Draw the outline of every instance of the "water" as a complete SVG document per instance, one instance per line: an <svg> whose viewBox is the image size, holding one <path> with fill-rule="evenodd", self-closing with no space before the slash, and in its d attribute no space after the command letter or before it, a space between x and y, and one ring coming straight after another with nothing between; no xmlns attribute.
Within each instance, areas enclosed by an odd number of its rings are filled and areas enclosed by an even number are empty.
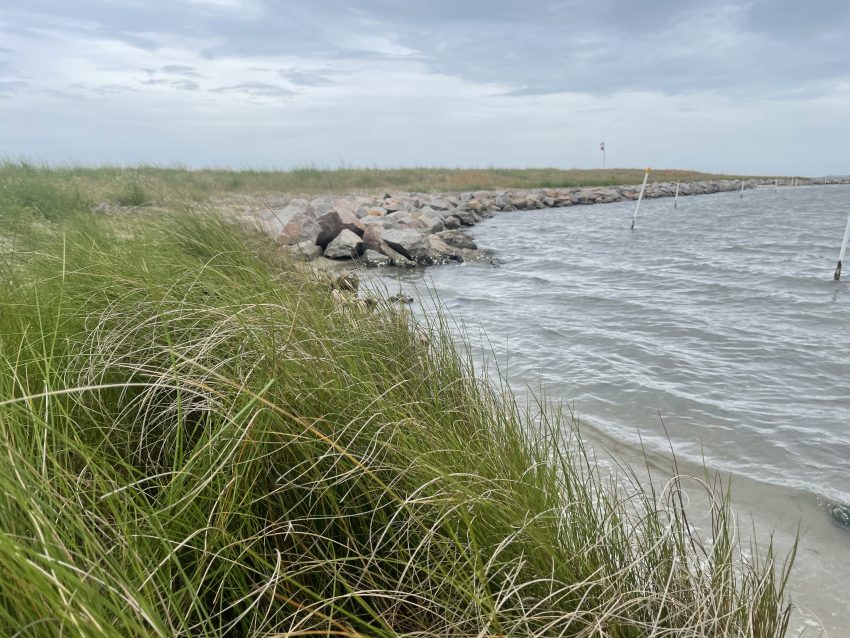
<svg viewBox="0 0 850 638"><path fill-rule="evenodd" d="M630 231L632 203L501 213L470 231L480 246L496 249L501 265L454 265L401 275L404 288L433 288L446 310L465 324L472 345L492 355L515 390L541 391L569 402L586 425L625 449L635 449L640 439L650 451L667 452L672 447L680 458L721 470L756 486L748 500L763 521L805 519L801 574L815 587L827 577L833 596L823 614L838 616L824 624L850 629L847 595L850 566L850 533L831 525L821 504L830 501L850 502L850 269L845 268L846 281L834 282L832 276L850 205L850 187L831 186L774 191L770 189L685 198L675 210L671 198L643 202L636 230ZM837 556L844 573L830 575L817 572L832 567Z"/></svg>

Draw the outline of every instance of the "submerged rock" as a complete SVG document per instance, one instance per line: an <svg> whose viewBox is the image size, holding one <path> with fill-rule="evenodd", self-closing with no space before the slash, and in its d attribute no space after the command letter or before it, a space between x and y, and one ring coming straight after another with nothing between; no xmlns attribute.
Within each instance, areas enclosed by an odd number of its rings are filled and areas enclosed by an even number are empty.
<svg viewBox="0 0 850 638"><path fill-rule="evenodd" d="M850 530L850 504L836 503L832 503L827 506L827 510L835 523Z"/></svg>
<svg viewBox="0 0 850 638"><path fill-rule="evenodd" d="M385 267L391 265L391 258L375 250L370 249L366 249L362 256L362 259L366 266L371 267Z"/></svg>

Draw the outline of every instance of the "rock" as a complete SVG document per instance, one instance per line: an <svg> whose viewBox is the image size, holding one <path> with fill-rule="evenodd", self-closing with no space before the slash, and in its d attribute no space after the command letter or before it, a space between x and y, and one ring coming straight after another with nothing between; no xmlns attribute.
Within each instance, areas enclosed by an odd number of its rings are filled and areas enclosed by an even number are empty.
<svg viewBox="0 0 850 638"><path fill-rule="evenodd" d="M468 200L465 205L467 210L471 210L477 213L479 213L486 207L480 200L472 198Z"/></svg>
<svg viewBox="0 0 850 638"><path fill-rule="evenodd" d="M421 211L414 211L409 215L412 221L411 225L424 231L429 234L441 231L444 227L444 221L435 212Z"/></svg>
<svg viewBox="0 0 850 638"><path fill-rule="evenodd" d="M447 229L458 229L461 225L459 218L454 215L449 215L444 218L444 227Z"/></svg>
<svg viewBox="0 0 850 638"><path fill-rule="evenodd" d="M473 211L458 209L452 212L460 221L462 225L468 226L472 226L482 219Z"/></svg>
<svg viewBox="0 0 850 638"><path fill-rule="evenodd" d="M265 216L264 226L274 239L280 243L290 245L309 240L315 243L316 239L321 232L321 228L316 220L314 211L307 200L301 199L293 199L286 207L271 209Z"/></svg>
<svg viewBox="0 0 850 638"><path fill-rule="evenodd" d="M342 273L332 281L331 285L333 289L348 292L357 292L359 287L359 278L354 272Z"/></svg>
<svg viewBox="0 0 850 638"><path fill-rule="evenodd" d="M834 521L840 525L849 529L850 529L850 505L839 503L828 504L827 509Z"/></svg>
<svg viewBox="0 0 850 638"><path fill-rule="evenodd" d="M492 264L498 264L498 261L493 250L487 249L469 250L471 249L458 249L459 255L462 261L467 262L486 262Z"/></svg>
<svg viewBox="0 0 850 638"><path fill-rule="evenodd" d="M510 199L507 195L502 194L497 196L494 201L494 203L498 208L500 210L505 211L509 211L514 209L513 205Z"/></svg>
<svg viewBox="0 0 850 638"><path fill-rule="evenodd" d="M362 252L363 246L363 241L357 234L347 229L343 229L325 248L324 256L331 259L350 259L356 257Z"/></svg>
<svg viewBox="0 0 850 638"><path fill-rule="evenodd" d="M315 243L323 247L327 247L330 242L343 230L343 226L342 221L337 211L331 210L320 215L316 220L320 228L320 231L316 238Z"/></svg>
<svg viewBox="0 0 850 638"><path fill-rule="evenodd" d="M526 195L510 193L509 198L510 205L510 209L515 210L525 210L527 206Z"/></svg>
<svg viewBox="0 0 850 638"><path fill-rule="evenodd" d="M354 202L345 198L316 198L309 204L316 214L316 220L321 229L317 238L316 243L324 247L345 228L359 235L363 234L365 227L357 216Z"/></svg>
<svg viewBox="0 0 850 638"><path fill-rule="evenodd" d="M387 300L391 302L396 302L406 304L411 304L415 300L411 296L400 293L390 296Z"/></svg>
<svg viewBox="0 0 850 638"><path fill-rule="evenodd" d="M535 209L540 209L544 207L540 196L536 194L531 194L526 196L526 209L530 210Z"/></svg>
<svg viewBox="0 0 850 638"><path fill-rule="evenodd" d="M362 238L364 249L380 252L380 248L382 241L382 237L384 230L383 224L368 224Z"/></svg>
<svg viewBox="0 0 850 638"><path fill-rule="evenodd" d="M280 235L276 238L278 242L290 245L304 241L310 241L315 243L318 237L321 232L321 228L315 219L310 214L305 212L296 216L289 221Z"/></svg>
<svg viewBox="0 0 850 638"><path fill-rule="evenodd" d="M450 210L454 207L450 201L445 198L437 197L435 198L431 198L427 203L432 209L440 211Z"/></svg>
<svg viewBox="0 0 850 638"><path fill-rule="evenodd" d="M414 267L416 263L395 250L390 246L384 242L382 242L380 248L381 253L390 258L391 262L391 265L399 267Z"/></svg>
<svg viewBox="0 0 850 638"><path fill-rule="evenodd" d="M477 250L477 245L471 237L463 231L457 230L445 230L436 234L440 239L450 246L460 249L464 249Z"/></svg>
<svg viewBox="0 0 850 638"><path fill-rule="evenodd" d="M391 248L413 262L419 262L427 258L427 250L425 244L423 235L419 232L412 230L398 230L390 229L384 231L382 237L383 242Z"/></svg>
<svg viewBox="0 0 850 638"><path fill-rule="evenodd" d="M397 228L408 228L413 225L413 220L410 211L404 210L390 212L386 217L386 222L392 224Z"/></svg>
<svg viewBox="0 0 850 638"><path fill-rule="evenodd" d="M375 217L383 217L387 215L387 209L380 207L370 207L366 209L366 216Z"/></svg>
<svg viewBox="0 0 850 638"><path fill-rule="evenodd" d="M389 197L391 198L385 198L382 203L382 207L389 213L405 209L405 206L403 202L395 198Z"/></svg>
<svg viewBox="0 0 850 638"><path fill-rule="evenodd" d="M463 261L458 251L454 248L446 243L437 234L431 234L425 239L425 243L430 263L435 264L443 264L455 261Z"/></svg>
<svg viewBox="0 0 850 638"><path fill-rule="evenodd" d="M278 221L274 219L270 219L254 215L242 215L239 219L247 228L261 232L275 238L279 235L284 226Z"/></svg>
<svg viewBox="0 0 850 638"><path fill-rule="evenodd" d="M361 258L367 267L385 267L391 265L391 258L376 251L371 249L366 249Z"/></svg>
<svg viewBox="0 0 850 638"><path fill-rule="evenodd" d="M306 240L290 246L288 248L289 253L295 258L307 261L311 261L322 255L322 249L312 241Z"/></svg>

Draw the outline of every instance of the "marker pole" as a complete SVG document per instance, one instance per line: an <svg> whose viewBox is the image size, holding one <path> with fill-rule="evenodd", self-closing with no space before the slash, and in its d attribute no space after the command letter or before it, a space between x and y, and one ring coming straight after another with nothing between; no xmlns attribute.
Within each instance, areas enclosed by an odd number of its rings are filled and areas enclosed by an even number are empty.
<svg viewBox="0 0 850 638"><path fill-rule="evenodd" d="M674 208L677 208L678 199L679 195L680 182L677 182L675 195L674 204Z"/></svg>
<svg viewBox="0 0 850 638"><path fill-rule="evenodd" d="M848 219L842 243L836 268L834 275L834 280L838 281L840 278L842 267L842 263L850 237L850 215L848 215Z"/></svg>
<svg viewBox="0 0 850 638"><path fill-rule="evenodd" d="M778 187L778 179L775 179L775 181L774 190L776 191Z"/></svg>
<svg viewBox="0 0 850 638"><path fill-rule="evenodd" d="M794 190L797 191L798 187L798 178L795 177L794 186Z"/></svg>
<svg viewBox="0 0 850 638"><path fill-rule="evenodd" d="M636 222L638 212L645 190L645 189L650 172L650 168L646 168L645 174L643 182L640 190L638 199L636 202L633 214L633 220L631 225L631 229L634 230Z"/></svg>
<svg viewBox="0 0 850 638"><path fill-rule="evenodd" d="M745 183L742 179L742 182L740 194L740 198L743 198L744 192Z"/></svg>

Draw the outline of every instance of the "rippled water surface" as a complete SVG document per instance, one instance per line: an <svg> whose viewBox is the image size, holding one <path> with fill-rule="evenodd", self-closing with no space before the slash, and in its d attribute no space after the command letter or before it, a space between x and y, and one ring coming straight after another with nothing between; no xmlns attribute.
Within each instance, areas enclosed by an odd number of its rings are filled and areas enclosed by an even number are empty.
<svg viewBox="0 0 850 638"><path fill-rule="evenodd" d="M845 268L845 281L834 282L833 273L850 206L850 187L830 186L801 189L762 190L684 198L674 210L672 198L644 202L635 232L629 231L633 203L502 213L470 230L480 246L495 249L501 265L464 264L384 276L388 288L400 285L426 299L435 292L445 310L465 325L467 338L484 358L493 357L520 396L527 389L569 402L584 424L603 437L603 447L627 459L642 444L668 458L671 444L678 456L732 474L740 515L751 518L762 541L775 529L775 540L785 552L800 534L791 586L795 602L806 610L791 634L820 623L834 636L850 633L850 531L831 521L825 503L850 500L850 265Z"/></svg>
<svg viewBox="0 0 850 638"><path fill-rule="evenodd" d="M632 203L502 213L471 230L479 245L496 250L500 266L455 265L404 275L405 285L432 286L448 312L465 323L472 341L481 343L480 327L514 387L528 386L572 403L582 420L620 441L668 448L661 419L678 455L761 481L802 489L827 498L850 501L850 267L845 269L847 281L835 282L832 276L850 205L850 188L832 186L801 189L760 190L681 199L676 209L671 198L643 202L636 231L629 231Z"/></svg>

